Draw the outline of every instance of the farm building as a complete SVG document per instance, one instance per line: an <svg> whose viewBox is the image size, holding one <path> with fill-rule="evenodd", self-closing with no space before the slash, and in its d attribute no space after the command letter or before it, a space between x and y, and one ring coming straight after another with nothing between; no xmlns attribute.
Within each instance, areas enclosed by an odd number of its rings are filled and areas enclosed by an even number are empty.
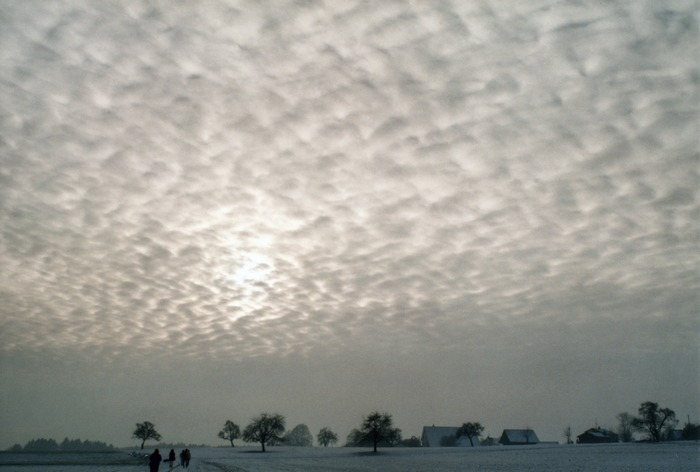
<svg viewBox="0 0 700 472"><path fill-rule="evenodd" d="M500 438L499 443L503 445L533 445L539 443L539 439L533 429L504 429Z"/></svg>
<svg viewBox="0 0 700 472"><path fill-rule="evenodd" d="M469 438L463 437L457 438L456 435L460 427L447 427L425 426L422 433L421 442L423 447L472 447ZM480 444L478 437L472 437L473 446L479 446Z"/></svg>
<svg viewBox="0 0 700 472"><path fill-rule="evenodd" d="M577 436L577 443L583 443L581 444L592 443L615 443L619 442L619 438L617 434L607 430L601 428L595 427L597 428L592 428Z"/></svg>

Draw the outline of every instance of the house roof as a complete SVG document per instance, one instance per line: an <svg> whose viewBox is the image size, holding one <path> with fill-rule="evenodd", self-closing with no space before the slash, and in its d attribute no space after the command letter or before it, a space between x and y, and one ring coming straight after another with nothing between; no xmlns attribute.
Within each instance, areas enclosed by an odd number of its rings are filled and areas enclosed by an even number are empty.
<svg viewBox="0 0 700 472"><path fill-rule="evenodd" d="M579 438L586 436L590 436L602 438L606 438L613 437L617 436L616 433L600 428L592 428L587 430L583 433L577 436Z"/></svg>
<svg viewBox="0 0 700 472"><path fill-rule="evenodd" d="M501 443L506 438L508 442L513 443L531 444L538 443L539 439L533 429L504 429L501 438Z"/></svg>

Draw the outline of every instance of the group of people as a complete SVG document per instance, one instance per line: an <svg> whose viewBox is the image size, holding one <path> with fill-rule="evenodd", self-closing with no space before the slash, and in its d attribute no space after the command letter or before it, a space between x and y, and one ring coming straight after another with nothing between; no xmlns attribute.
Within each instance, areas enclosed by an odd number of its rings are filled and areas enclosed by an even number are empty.
<svg viewBox="0 0 700 472"><path fill-rule="evenodd" d="M153 452L149 457L150 472L158 472L159 468L161 462L168 462L171 470L176 459L176 454L173 448L169 451L168 457L164 459L157 448ZM183 449L180 454L180 466L184 469L188 468L191 457L191 453L189 449Z"/></svg>

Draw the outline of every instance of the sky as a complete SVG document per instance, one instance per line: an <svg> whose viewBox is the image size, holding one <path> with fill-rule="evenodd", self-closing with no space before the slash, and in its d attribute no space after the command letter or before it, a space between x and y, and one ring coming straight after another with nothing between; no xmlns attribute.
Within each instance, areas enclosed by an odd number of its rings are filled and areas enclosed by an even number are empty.
<svg viewBox="0 0 700 472"><path fill-rule="evenodd" d="M131 436L137 422L152 421L165 441L226 445L216 437L227 419L244 426L261 411L284 414L289 429L304 422L314 435L325 425L337 433L341 442L374 409L390 413L405 437L420 436L422 427L479 421L493 437L506 428L533 428L541 439L562 441L566 425L576 434L596 425L614 428L618 412L634 412L647 399L674 410L681 421L700 421L700 45L698 1L286 1L0 1L0 425L0 450L38 437L100 440L119 446L139 445Z"/></svg>

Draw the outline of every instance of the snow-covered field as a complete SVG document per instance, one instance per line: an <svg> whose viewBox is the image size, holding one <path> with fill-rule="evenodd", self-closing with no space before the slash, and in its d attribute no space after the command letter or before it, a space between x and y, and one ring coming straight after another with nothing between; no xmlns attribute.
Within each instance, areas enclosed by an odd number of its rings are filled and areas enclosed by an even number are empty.
<svg viewBox="0 0 700 472"><path fill-rule="evenodd" d="M289 471L330 471L339 472L354 471L411 472L475 470L486 471L700 471L700 444L695 441L657 444L634 444L502 447L486 447L470 449L452 448L407 448L381 449L377 455L365 449L345 448L296 448L272 447L264 454L259 453L259 449L251 447L193 449L193 459L189 469L194 472ZM5 472L89 472L146 471L148 466L124 463L131 460L126 452L106 454L14 454L4 453L0 455L0 471ZM160 471L167 471L169 467L162 465Z"/></svg>

